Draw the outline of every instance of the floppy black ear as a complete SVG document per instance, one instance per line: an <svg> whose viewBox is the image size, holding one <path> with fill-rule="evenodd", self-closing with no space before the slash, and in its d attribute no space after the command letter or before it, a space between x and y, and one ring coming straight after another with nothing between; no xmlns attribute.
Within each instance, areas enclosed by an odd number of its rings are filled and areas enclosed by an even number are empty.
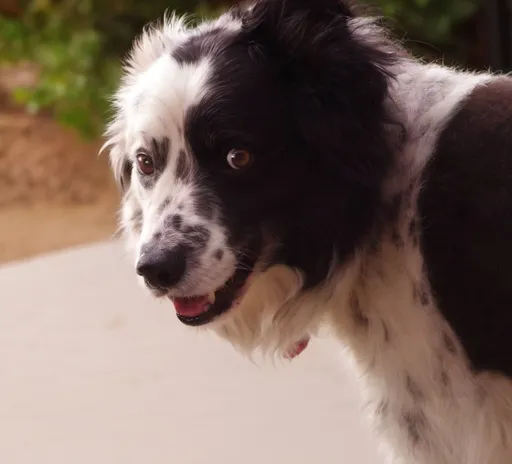
<svg viewBox="0 0 512 464"><path fill-rule="evenodd" d="M380 37L377 27L368 28L369 33L377 36L365 37L359 19L355 17L347 2L343 0L259 0L246 16L245 29L249 40L272 65L291 106L303 146L318 159L322 158L337 168L340 174L357 183L363 182L373 186L377 180L371 175L381 176L390 157L384 141L384 124L389 122L384 103L388 94L389 69L397 55L389 52L389 45L384 34Z"/></svg>

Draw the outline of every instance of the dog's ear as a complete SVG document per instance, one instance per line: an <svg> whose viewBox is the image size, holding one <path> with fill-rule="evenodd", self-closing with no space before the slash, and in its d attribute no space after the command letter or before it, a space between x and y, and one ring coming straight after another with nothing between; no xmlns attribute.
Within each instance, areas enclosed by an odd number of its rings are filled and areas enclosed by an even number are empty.
<svg viewBox="0 0 512 464"><path fill-rule="evenodd" d="M376 183L368 177L368 172L378 172L387 154L384 142L383 129L387 116L384 103L388 94L389 70L397 55L390 52L386 36L375 26L356 17L347 2L343 0L259 0L245 16L244 25L249 45L255 47L267 62L271 64L290 105L305 149L328 162L344 176L350 176L354 182Z"/></svg>

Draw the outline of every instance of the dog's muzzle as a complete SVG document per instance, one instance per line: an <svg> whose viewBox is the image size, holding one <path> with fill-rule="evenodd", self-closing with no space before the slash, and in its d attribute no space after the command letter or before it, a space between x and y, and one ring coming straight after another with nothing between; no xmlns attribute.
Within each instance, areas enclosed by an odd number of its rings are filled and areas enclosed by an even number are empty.
<svg viewBox="0 0 512 464"><path fill-rule="evenodd" d="M136 267L137 273L142 276L147 286L162 296L166 295L172 302L179 318L182 323L192 326L201 326L209 323L235 306L243 294L247 281L252 272L255 262L245 259L240 263L233 275L218 288L214 288L206 295L193 294L185 295L177 291L185 278L187 271L187 267L193 259L193 250L182 243L171 248L166 248L164 244L157 243L143 249Z"/></svg>

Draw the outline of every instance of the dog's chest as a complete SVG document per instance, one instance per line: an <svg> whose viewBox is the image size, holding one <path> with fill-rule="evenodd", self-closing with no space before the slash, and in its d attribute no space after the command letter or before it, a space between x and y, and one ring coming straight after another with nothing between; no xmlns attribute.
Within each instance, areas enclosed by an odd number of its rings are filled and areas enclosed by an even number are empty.
<svg viewBox="0 0 512 464"><path fill-rule="evenodd" d="M398 464L504 464L512 461L512 420L509 407L500 409L499 400L505 394L512 399L512 389L508 380L488 375L476 375L471 370L461 346L452 330L437 310L425 273L418 240L408 232L411 228L404 222L396 231L390 231L389 238L364 265L364 277L352 293L345 321L338 321L335 327L344 327L341 337L349 342L350 354L359 373L365 404L373 425L388 446L389 463ZM404 215L412 221L414 215ZM396 241L397 234L404 240Z"/></svg>

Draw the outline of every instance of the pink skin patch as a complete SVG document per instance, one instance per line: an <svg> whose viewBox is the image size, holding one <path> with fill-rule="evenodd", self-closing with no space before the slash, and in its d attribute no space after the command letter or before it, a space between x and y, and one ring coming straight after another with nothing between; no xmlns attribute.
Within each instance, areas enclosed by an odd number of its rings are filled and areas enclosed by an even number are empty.
<svg viewBox="0 0 512 464"><path fill-rule="evenodd" d="M309 343L309 337L298 342L285 354L285 358L291 360L292 360L301 354L307 347Z"/></svg>

